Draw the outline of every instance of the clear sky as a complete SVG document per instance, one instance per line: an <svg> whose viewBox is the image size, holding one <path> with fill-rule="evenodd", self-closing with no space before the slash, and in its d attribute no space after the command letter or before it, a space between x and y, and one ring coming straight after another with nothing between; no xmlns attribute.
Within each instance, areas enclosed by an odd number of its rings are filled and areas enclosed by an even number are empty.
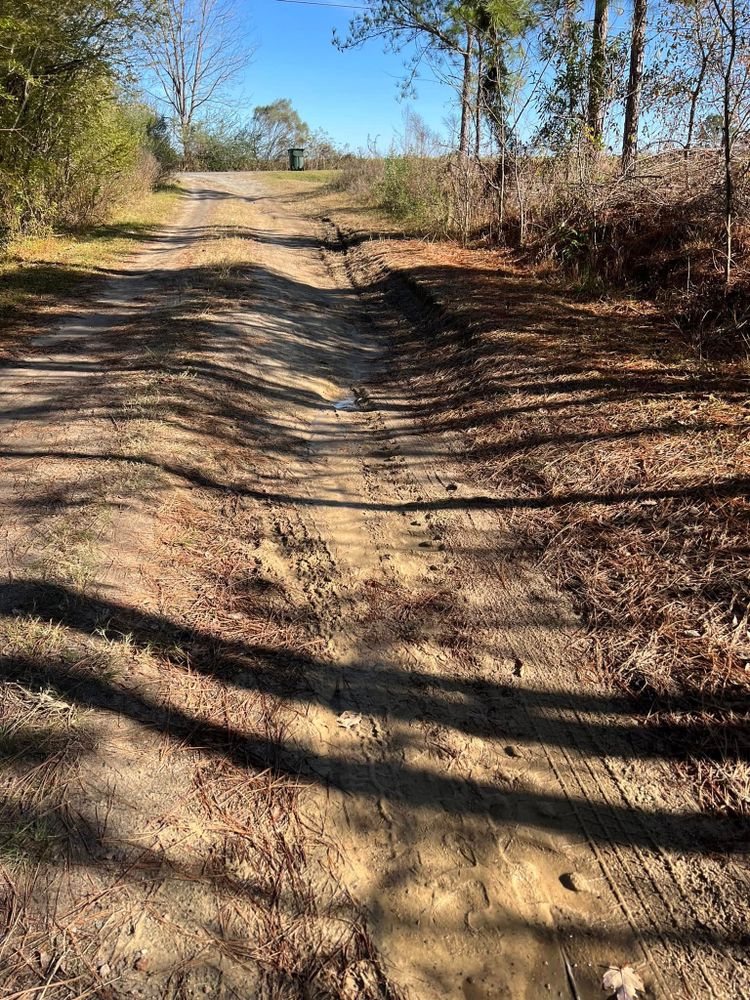
<svg viewBox="0 0 750 1000"><path fill-rule="evenodd" d="M360 49L340 52L331 43L333 27L343 36L353 10L265 0L238 0L237 6L245 28L258 45L254 58L232 95L243 106L240 117L249 116L254 106L269 103L278 98L289 98L302 117L312 128L322 128L338 142L356 149L366 147L369 135L383 149L387 148L394 133L400 131L405 103L399 100L398 83L402 73L404 57L384 53L382 42L375 40ZM451 90L428 77L417 82L417 100L410 102L431 128L444 132L443 121L450 112Z"/></svg>

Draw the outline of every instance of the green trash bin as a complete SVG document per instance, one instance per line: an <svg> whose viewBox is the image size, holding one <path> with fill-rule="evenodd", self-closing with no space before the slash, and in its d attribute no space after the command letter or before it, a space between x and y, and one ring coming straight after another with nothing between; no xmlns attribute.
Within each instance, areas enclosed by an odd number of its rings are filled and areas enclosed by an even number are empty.
<svg viewBox="0 0 750 1000"><path fill-rule="evenodd" d="M304 148L297 147L289 149L289 169L293 171L303 171L305 167L304 160Z"/></svg>

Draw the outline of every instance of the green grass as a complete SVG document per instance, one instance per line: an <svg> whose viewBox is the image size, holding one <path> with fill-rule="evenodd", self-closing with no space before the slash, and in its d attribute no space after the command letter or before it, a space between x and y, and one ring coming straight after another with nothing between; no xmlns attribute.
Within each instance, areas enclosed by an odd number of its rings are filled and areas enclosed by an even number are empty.
<svg viewBox="0 0 750 1000"><path fill-rule="evenodd" d="M333 168L328 170L284 171L266 171L260 172L260 177L278 180L286 180L301 181L311 183L330 183L336 179L341 171Z"/></svg>
<svg viewBox="0 0 750 1000"><path fill-rule="evenodd" d="M12 240L0 260L0 351L37 320L40 312L64 305L64 300L73 297L94 275L115 265L154 236L160 227L175 217L184 194L176 185L170 185L118 207L109 222L78 232L59 232L41 236L18 237Z"/></svg>

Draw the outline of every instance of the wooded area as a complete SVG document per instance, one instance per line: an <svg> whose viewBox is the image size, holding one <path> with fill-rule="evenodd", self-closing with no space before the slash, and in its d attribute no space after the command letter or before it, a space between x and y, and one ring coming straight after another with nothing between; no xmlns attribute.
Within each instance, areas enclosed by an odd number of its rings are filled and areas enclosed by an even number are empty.
<svg viewBox="0 0 750 1000"><path fill-rule="evenodd" d="M739 0L677 0L649 9L646 0L634 0L626 30L613 34L608 0L551 4L489 0L485 3L395 2L384 1L353 17L348 35L336 40L344 51L378 39L392 49L413 52L403 84L408 90L424 64L453 84L456 95L455 154L445 149L415 113L408 117L401 145L383 162L374 157L362 163L365 178L348 175L344 182L359 192L378 190L381 204L407 226L467 243L478 240L505 243L554 260L588 287L625 286L646 297L667 299L686 331L700 324L698 340L708 343L718 327L742 350L744 321L735 315L746 279L747 134L750 9ZM734 274L732 300L726 298Z"/></svg>

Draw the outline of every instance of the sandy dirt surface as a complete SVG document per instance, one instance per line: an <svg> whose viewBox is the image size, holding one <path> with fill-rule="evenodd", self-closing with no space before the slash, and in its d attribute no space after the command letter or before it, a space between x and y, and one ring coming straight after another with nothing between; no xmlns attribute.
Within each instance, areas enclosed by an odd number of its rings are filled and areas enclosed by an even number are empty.
<svg viewBox="0 0 750 1000"><path fill-rule="evenodd" d="M15 632L3 667L11 682L85 711L92 740L76 759L77 777L65 800L82 822L74 859L38 862L44 875L27 894L35 934L70 926L102 996L406 996L414 998L595 998L607 965L635 965L651 996L739 998L748 996L746 870L705 817L676 790L662 750L619 701L581 678L582 637L575 615L543 575L513 560L499 496L476 493L455 441L424 434L389 347L388 324L363 304L334 241L258 175L191 175L182 179L189 195L181 222L112 280L89 312L35 343L28 359L4 370L0 481L6 553L5 619L67 628L89 644L76 661L50 653L37 635L33 658ZM200 337L179 369L180 344L173 345L163 411L137 437L122 431L131 396L132 343L163 322L175 331L205 247L218 236L236 241L232 293L200 299ZM283 828L284 849L248 843L260 781L270 775L294 789L296 825ZM261 856L290 857L309 840L287 892L253 895L243 922L237 923L237 869L249 884ZM212 572L225 583L241 576L247 605L212 596L195 619L202 583ZM321 978L311 955L329 954L333 923L359 929ZM116 645L114 680L80 663L98 644ZM106 913L74 905L86 896L118 900ZM302 885L326 905L301 906ZM139 912L131 933L123 929L127 905ZM223 852L222 884L208 861ZM286 955L277 943L284 934L297 943ZM273 828L289 804L269 809ZM269 910L280 915L274 929L262 923ZM84 593L89 612L70 611ZM271 978L267 955L279 952Z"/></svg>

